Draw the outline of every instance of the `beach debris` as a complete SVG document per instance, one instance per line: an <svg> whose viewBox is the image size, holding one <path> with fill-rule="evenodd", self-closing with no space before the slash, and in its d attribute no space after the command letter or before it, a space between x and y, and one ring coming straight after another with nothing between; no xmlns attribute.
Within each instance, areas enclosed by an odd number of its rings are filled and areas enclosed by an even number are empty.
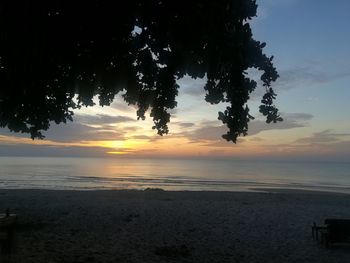
<svg viewBox="0 0 350 263"><path fill-rule="evenodd" d="M15 214L10 214L10 210L8 209L7 208L5 214L0 214L0 249L1 255L8 255L12 253L13 247L15 231L17 220L17 215Z"/></svg>
<svg viewBox="0 0 350 263"><path fill-rule="evenodd" d="M324 220L324 225L318 225L314 222L312 226L312 237L317 240L319 241L327 247L331 244L336 243L349 243L350 241L350 219L331 219L329 218ZM319 236L320 234L320 238L319 240Z"/></svg>

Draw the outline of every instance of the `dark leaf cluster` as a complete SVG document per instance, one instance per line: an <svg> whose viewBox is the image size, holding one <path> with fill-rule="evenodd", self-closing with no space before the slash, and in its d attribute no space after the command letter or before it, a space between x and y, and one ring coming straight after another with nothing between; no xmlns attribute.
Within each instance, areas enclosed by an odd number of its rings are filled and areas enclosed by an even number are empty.
<svg viewBox="0 0 350 263"><path fill-rule="evenodd" d="M219 119L228 126L228 132L223 136L226 140L235 142L238 136L247 134L249 120L253 118L249 113L247 102L251 93L257 88L257 83L249 78L245 72L250 68L256 68L262 72L261 79L266 90L260 110L267 118L267 122L275 122L281 119L273 103L276 96L270 85L279 77L271 59L262 52L265 44L253 39L248 21L256 15L257 6L254 0L219 0L213 1L193 0L189 1L153 0L104 1L100 0L48 1L25 1L1 0L0 8L0 125L16 132L30 133L32 138L43 138L42 131L48 129L51 122L62 123L72 119L74 109L84 106L94 106L93 97L98 96L100 105L110 105L117 94L121 92L126 103L138 106L137 117L143 119L148 110L154 122L153 128L161 135L168 133L169 111L177 106L176 99L178 92L177 80L187 74L194 78L207 78L206 89L206 101L213 104L222 103L228 104L226 110L219 113Z"/></svg>

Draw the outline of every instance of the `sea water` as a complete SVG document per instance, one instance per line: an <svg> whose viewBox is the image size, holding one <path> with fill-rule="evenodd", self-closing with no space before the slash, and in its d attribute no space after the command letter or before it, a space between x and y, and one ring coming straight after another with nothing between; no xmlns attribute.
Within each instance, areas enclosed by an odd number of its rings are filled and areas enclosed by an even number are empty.
<svg viewBox="0 0 350 263"><path fill-rule="evenodd" d="M350 163L300 162L272 161L247 161L239 160L159 159L115 158L60 158L0 157L0 189L53 189L62 190L66 189L77 190L128 189L161 188L165 190L222 191L245 191L254 189L275 188L300 189L342 192L350 193Z"/></svg>

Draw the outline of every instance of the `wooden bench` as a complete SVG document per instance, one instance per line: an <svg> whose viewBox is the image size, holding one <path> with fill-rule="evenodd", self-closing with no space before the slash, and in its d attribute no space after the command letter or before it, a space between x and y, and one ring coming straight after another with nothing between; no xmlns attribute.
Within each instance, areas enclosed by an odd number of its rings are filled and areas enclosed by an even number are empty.
<svg viewBox="0 0 350 263"><path fill-rule="evenodd" d="M320 226L317 226L315 222L312 227L312 236L317 240L319 240L319 233L320 235L320 239L323 244L327 247L331 244L336 243L346 242L350 242L350 219L325 219L324 225Z"/></svg>
<svg viewBox="0 0 350 263"><path fill-rule="evenodd" d="M13 247L14 236L16 223L17 223L17 215L15 214L10 214L8 211L4 214L0 214L0 252L2 255L11 254Z"/></svg>

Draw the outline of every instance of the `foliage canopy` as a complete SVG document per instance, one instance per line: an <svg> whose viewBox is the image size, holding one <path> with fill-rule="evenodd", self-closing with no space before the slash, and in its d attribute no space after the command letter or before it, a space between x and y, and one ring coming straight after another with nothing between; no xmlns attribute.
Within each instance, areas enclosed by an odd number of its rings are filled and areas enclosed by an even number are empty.
<svg viewBox="0 0 350 263"><path fill-rule="evenodd" d="M98 95L100 105L110 105L116 94L122 91L124 100L129 104L138 105L137 116L143 120L148 109L154 122L154 127L161 136L168 132L169 110L177 106L176 99L179 88L175 81L187 74L193 78L207 77L205 101L214 104L224 102L230 105L217 117L228 127L228 133L222 136L227 140L235 142L238 136L247 134L249 120L253 118L249 113L247 102L251 93L257 87L257 83L248 77L246 71L250 68L257 68L261 73L261 79L266 92L261 101L260 112L267 117L267 123L282 120L273 102L276 95L270 85L278 78L278 74L272 63L272 57L267 57L262 50L266 44L253 39L249 20L256 15L257 6L254 0L225 0L207 1L201 0L181 1L159 0L128 0L118 4L114 1L91 0L59 1L23 1L19 6L17 1L1 0L0 8L0 127L8 127L11 131L29 133L32 138L43 138L41 131L48 129L52 121L59 123L72 120L73 110L83 105L92 107L94 96Z"/></svg>

